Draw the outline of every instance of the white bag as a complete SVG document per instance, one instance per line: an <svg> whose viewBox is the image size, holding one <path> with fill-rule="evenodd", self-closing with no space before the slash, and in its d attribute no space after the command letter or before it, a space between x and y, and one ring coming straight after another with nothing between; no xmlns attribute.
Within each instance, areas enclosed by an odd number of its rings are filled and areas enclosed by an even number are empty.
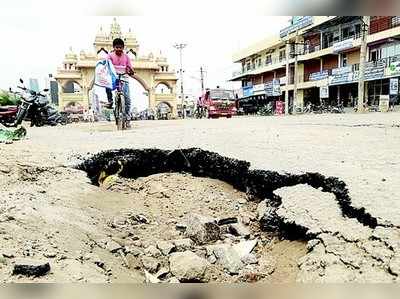
<svg viewBox="0 0 400 299"><path fill-rule="evenodd" d="M108 60L102 60L98 62L97 63L95 69L95 81L94 83L95 85L107 88L114 90L116 86L117 77L115 69L112 63Z"/></svg>

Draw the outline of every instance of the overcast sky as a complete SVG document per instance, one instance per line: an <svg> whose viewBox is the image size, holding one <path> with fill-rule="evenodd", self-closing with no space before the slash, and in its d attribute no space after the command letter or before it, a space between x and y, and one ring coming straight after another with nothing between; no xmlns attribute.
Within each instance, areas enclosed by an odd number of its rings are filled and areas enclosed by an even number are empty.
<svg viewBox="0 0 400 299"><path fill-rule="evenodd" d="M179 56L177 50L172 47L174 43L179 42L188 43L183 56L184 67L189 87L194 84L200 85L193 77L199 77L199 69L202 65L206 71L206 85L212 87L219 85L223 86L229 78L234 66L232 62L232 56L233 52L254 42L276 33L288 23L288 17L254 17L238 20L225 15L215 21L205 18L203 23L201 17L190 16L185 18L144 16L122 17L116 17L124 32L131 27L140 44L140 55L147 55L150 51L155 54L161 51L176 70ZM57 67L61 65L64 56L70 46L78 53L82 49L93 52L93 44L96 33L101 25L108 33L113 17L77 16L73 17L61 16L44 16L40 17L32 16L2 16L0 20L0 36L2 43L0 50L1 63L0 82L0 88L15 86L19 77L44 79L49 73L55 73Z"/></svg>

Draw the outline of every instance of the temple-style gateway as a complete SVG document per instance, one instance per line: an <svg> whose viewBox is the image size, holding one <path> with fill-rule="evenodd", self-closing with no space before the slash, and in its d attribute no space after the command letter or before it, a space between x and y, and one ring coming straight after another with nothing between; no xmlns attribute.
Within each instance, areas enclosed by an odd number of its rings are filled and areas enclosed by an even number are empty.
<svg viewBox="0 0 400 299"><path fill-rule="evenodd" d="M122 38L125 42L125 50L132 60L132 64L135 70L135 78L144 88L149 96L149 108L154 109L159 105L167 104L171 109L173 115L175 116L177 112L176 85L177 79L174 70L171 69L165 57L160 56L156 56L151 53L146 56L139 56L139 44L131 30L123 35L120 26L114 18L109 35L100 28L95 38L93 53L87 53L82 50L78 55L71 50L66 54L62 65L57 71L55 78L59 85L59 109L62 110L67 106L76 105L80 105L87 108L90 104L90 96L94 81L94 70L97 61L112 50L112 41L118 37Z"/></svg>

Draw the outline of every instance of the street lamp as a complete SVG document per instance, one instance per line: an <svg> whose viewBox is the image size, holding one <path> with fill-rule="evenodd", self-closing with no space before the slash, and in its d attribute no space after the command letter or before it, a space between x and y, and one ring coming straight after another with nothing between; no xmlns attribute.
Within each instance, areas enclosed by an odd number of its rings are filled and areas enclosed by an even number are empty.
<svg viewBox="0 0 400 299"><path fill-rule="evenodd" d="M182 54L183 50L187 45L188 44L184 44L180 43L182 44L175 44L174 46L178 51L179 49L180 59L180 68L179 73L180 73L181 91L181 106L182 118L184 118L184 99L183 80L183 73L182 58Z"/></svg>

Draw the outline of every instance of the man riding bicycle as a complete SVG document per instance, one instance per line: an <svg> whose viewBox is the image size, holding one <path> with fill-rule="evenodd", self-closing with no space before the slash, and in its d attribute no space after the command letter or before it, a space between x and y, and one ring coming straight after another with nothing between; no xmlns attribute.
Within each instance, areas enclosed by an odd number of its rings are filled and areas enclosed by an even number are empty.
<svg viewBox="0 0 400 299"><path fill-rule="evenodd" d="M123 52L124 48L124 41L120 38L116 38L113 42L113 47L114 51L108 54L106 58L110 60L112 64L113 64L117 74L127 74L132 77L134 73L129 56ZM122 80L123 88L123 92L125 99L125 111L127 118L127 127L131 127L129 122L131 119L130 114L131 106L131 102L129 90L129 85ZM112 109L113 105L112 89L106 88L107 97L108 99L108 103L107 108Z"/></svg>

